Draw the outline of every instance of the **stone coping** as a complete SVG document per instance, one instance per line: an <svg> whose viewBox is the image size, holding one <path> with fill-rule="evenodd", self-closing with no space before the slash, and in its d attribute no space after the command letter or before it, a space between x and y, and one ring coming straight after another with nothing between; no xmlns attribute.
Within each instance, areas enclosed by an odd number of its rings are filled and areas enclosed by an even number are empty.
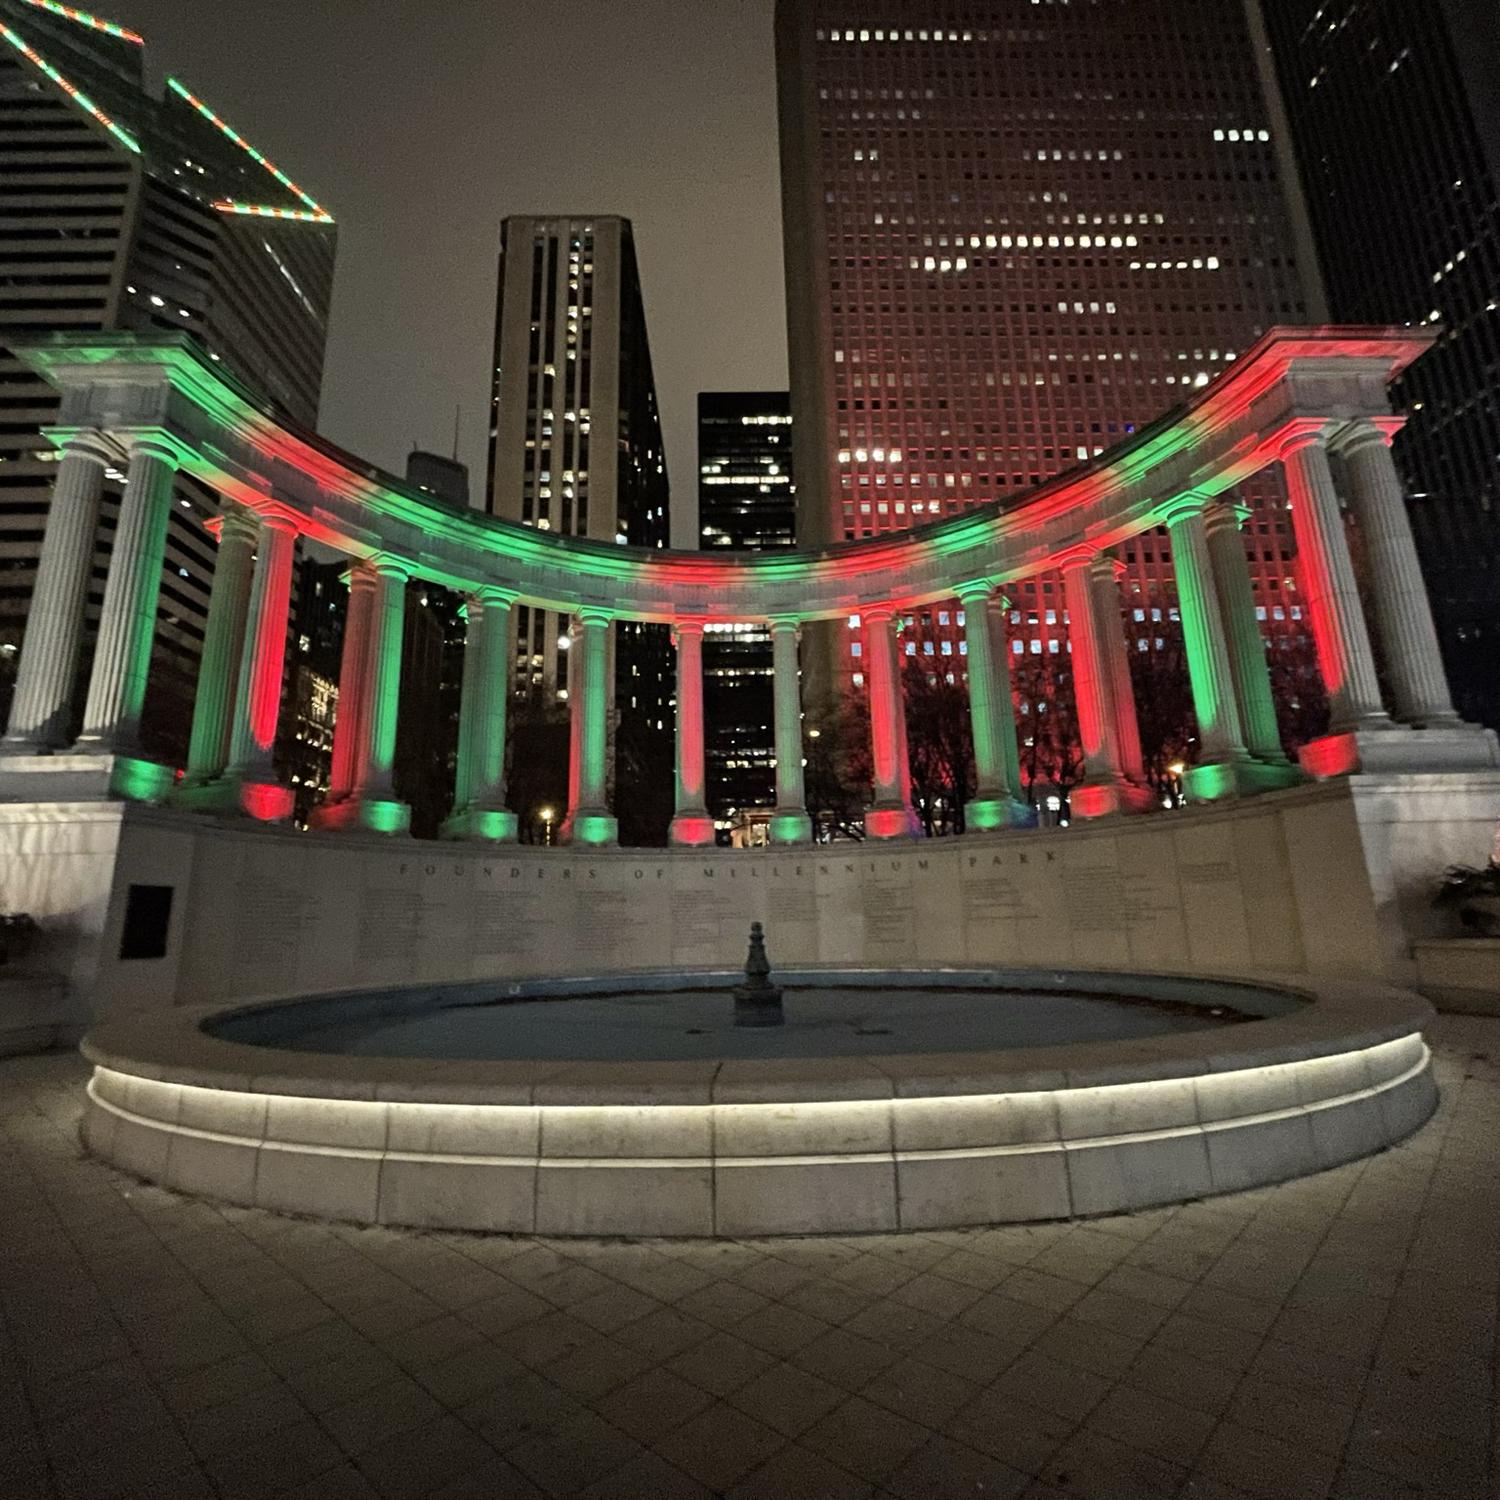
<svg viewBox="0 0 1500 1500"><path fill-rule="evenodd" d="M1204 1005L1239 1001L1242 1010L1293 1002L1295 1009L1223 1028L1137 1040L983 1051L767 1061L478 1061L337 1056L231 1041L206 1033L205 1024L270 1011L298 1002L370 1004L395 992L367 990L121 1017L96 1026L81 1043L84 1056L96 1066L140 1078L240 1093L316 1098L442 1104L576 1106L822 1103L1042 1092L1199 1077L1347 1054L1422 1032L1436 1013L1419 995L1370 982L1307 977L1272 984L1228 976L955 967L903 972L924 982L1017 985L1092 993L1141 993L1181 1000L1196 992ZM657 972L561 981L412 988L406 996L441 1004L485 994L525 998L648 986L701 987L704 973ZM862 972L833 967L782 972L782 979L819 978L834 984Z"/></svg>

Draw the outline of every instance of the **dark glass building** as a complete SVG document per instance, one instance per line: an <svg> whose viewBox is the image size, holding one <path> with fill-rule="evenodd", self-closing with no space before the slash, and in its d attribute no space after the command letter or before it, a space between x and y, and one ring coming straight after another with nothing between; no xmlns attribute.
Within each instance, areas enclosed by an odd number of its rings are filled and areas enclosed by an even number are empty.
<svg viewBox="0 0 1500 1500"><path fill-rule="evenodd" d="M50 0L0 0L0 719L4 719L42 538L56 453L38 431L56 420L55 393L11 354L6 341L52 331L184 330L299 423L316 425L336 248L334 221L320 205L175 77L157 95L147 81L142 38L123 27ZM144 731L148 751L170 762L184 754L191 716L191 686L202 644L215 549L202 524L218 503L192 479L179 478L167 546ZM96 622L123 475L112 470L106 480L88 618Z"/></svg>
<svg viewBox="0 0 1500 1500"><path fill-rule="evenodd" d="M698 528L700 548L757 551L795 546L795 490L792 457L790 396L785 392L701 393L698 399ZM704 644L707 800L722 837L751 840L774 804L774 697L770 632L757 625L709 625Z"/></svg>
<svg viewBox="0 0 1500 1500"><path fill-rule="evenodd" d="M1354 323L1442 324L1441 341L1398 382L1395 398L1412 415L1394 450L1411 494L1411 516L1458 705L1465 716L1500 726L1500 14L1492 0L1267 0L1264 15L1302 173L1332 316Z"/></svg>

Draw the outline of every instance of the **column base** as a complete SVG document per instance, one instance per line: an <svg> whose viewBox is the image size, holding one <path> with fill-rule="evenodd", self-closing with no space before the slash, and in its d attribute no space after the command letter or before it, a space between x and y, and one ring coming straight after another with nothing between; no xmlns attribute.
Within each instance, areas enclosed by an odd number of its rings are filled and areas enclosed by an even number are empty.
<svg viewBox="0 0 1500 1500"><path fill-rule="evenodd" d="M1161 802L1153 791L1121 777L1085 782L1071 792L1069 800L1072 817L1092 819L1110 816L1141 814L1159 810Z"/></svg>
<svg viewBox="0 0 1500 1500"><path fill-rule="evenodd" d="M308 826L319 831L361 831L392 835L406 834L410 829L411 809L407 804L391 799L347 797L321 805L313 810Z"/></svg>
<svg viewBox="0 0 1500 1500"><path fill-rule="evenodd" d="M274 781L227 775L208 782L181 785L174 789L169 799L172 805L189 810L224 816L245 816L262 823L275 824L288 822L294 813L295 797L292 789Z"/></svg>
<svg viewBox="0 0 1500 1500"><path fill-rule="evenodd" d="M669 841L672 846L695 847L713 847L716 842L716 832L713 818L704 810L691 810L678 813L671 822L669 833Z"/></svg>
<svg viewBox="0 0 1500 1500"><path fill-rule="evenodd" d="M798 810L774 811L769 822L769 837L772 845L783 846L810 844L813 839L813 828L811 818L805 811Z"/></svg>
<svg viewBox="0 0 1500 1500"><path fill-rule="evenodd" d="M67 751L49 754L21 753L0 753L0 801L122 801L155 804L166 800L174 784L174 768L139 758L113 754Z"/></svg>
<svg viewBox="0 0 1500 1500"><path fill-rule="evenodd" d="M559 843L593 847L606 847L618 844L618 820L605 808L583 808L570 813L559 830Z"/></svg>
<svg viewBox="0 0 1500 1500"><path fill-rule="evenodd" d="M923 831L912 808L902 803L878 803L865 811L864 822L866 836L872 839L885 840L923 837Z"/></svg>
<svg viewBox="0 0 1500 1500"><path fill-rule="evenodd" d="M442 826L441 835L444 839L499 843L516 843L518 836L518 815L507 809L491 809L472 807L449 817Z"/></svg>
<svg viewBox="0 0 1500 1500"><path fill-rule="evenodd" d="M1037 810L1028 804L1005 797L978 797L965 805L966 831L975 833L996 831L1008 828L1034 828L1038 821Z"/></svg>
<svg viewBox="0 0 1500 1500"><path fill-rule="evenodd" d="M1191 801L1217 801L1239 796L1249 796L1303 784L1307 776L1289 763L1271 763L1247 757L1246 759L1210 763L1193 767L1183 777L1184 788Z"/></svg>
<svg viewBox="0 0 1500 1500"><path fill-rule="evenodd" d="M1304 746L1298 755L1301 766L1311 777L1326 779L1348 774L1414 773L1489 770L1500 770L1500 742L1493 731L1466 723L1454 728L1415 729L1405 725L1387 724L1377 728L1359 728L1325 736Z"/></svg>

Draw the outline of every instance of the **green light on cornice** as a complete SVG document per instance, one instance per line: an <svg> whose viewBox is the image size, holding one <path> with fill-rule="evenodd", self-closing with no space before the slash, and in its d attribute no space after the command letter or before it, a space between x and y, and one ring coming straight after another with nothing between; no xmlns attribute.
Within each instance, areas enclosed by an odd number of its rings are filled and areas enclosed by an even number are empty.
<svg viewBox="0 0 1500 1500"><path fill-rule="evenodd" d="M304 204L311 222L332 223L333 219L311 196L247 141L175 77L167 77L168 89L184 100ZM264 207L223 200L212 205L221 211L287 218L302 218L296 210L283 212Z"/></svg>
<svg viewBox="0 0 1500 1500"><path fill-rule="evenodd" d="M55 68L30 47L17 33L7 26L0 24L0 36L38 68L45 76L59 87L75 102L134 154L141 155L141 147L135 139L101 110L90 98L70 82Z"/></svg>

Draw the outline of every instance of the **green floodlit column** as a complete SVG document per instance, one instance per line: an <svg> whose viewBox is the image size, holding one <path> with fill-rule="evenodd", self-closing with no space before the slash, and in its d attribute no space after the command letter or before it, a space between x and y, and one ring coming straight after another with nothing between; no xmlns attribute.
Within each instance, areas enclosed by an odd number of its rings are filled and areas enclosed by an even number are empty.
<svg viewBox="0 0 1500 1500"><path fill-rule="evenodd" d="M150 779L138 755L139 731L153 645L167 529L178 459L165 440L146 438L133 441L126 485L115 530L79 749L123 756L142 767L141 784Z"/></svg>
<svg viewBox="0 0 1500 1500"><path fill-rule="evenodd" d="M990 831L1026 820L1019 803L1019 776L1012 782L1012 762L1018 774L1018 756L1008 662L996 653L989 611L993 587L986 581L962 587L957 594L964 607L968 687L977 784L974 796L965 809L965 826L972 832Z"/></svg>
<svg viewBox="0 0 1500 1500"><path fill-rule="evenodd" d="M290 816L294 802L290 789L279 785L274 765L274 752L283 692L292 577L297 529L292 519L279 515L262 515L258 538L258 556L251 596L248 627L243 640L230 751L230 772L240 809L264 821L277 821Z"/></svg>
<svg viewBox="0 0 1500 1500"><path fill-rule="evenodd" d="M776 805L770 823L770 837L774 844L791 845L811 842L812 827L806 804L799 651L799 622L793 618L781 618L770 621L773 650L774 726L776 761Z"/></svg>
<svg viewBox="0 0 1500 1500"><path fill-rule="evenodd" d="M383 558L374 561L375 587L372 603L369 667L370 698L367 725L367 749L365 795L370 801L391 802L395 798L393 778L400 695L402 654L408 570L402 564Z"/></svg>
<svg viewBox="0 0 1500 1500"><path fill-rule="evenodd" d="M1224 619L1232 675L1247 749L1260 760L1279 765L1287 761L1280 739L1265 644L1258 625L1252 579L1240 529L1240 516L1231 504L1219 504L1207 511L1206 528L1213 575Z"/></svg>
<svg viewBox="0 0 1500 1500"><path fill-rule="evenodd" d="M576 797L564 829L564 838L576 844L599 846L616 843L619 828L607 805L607 747L609 635L612 617L601 609L585 608L579 611L579 630L572 649L569 674L571 704L575 727Z"/></svg>
<svg viewBox="0 0 1500 1500"><path fill-rule="evenodd" d="M195 693L195 705L184 788L200 787L221 775L228 763L231 718L248 616L258 521L257 515L238 504L224 504L203 647Z"/></svg>
<svg viewBox="0 0 1500 1500"><path fill-rule="evenodd" d="M1199 731L1200 765L1246 760L1247 754L1233 683L1229 650L1224 631L1221 605L1213 575L1204 516L1205 503L1200 497L1188 496L1166 513L1191 687Z"/></svg>
<svg viewBox="0 0 1500 1500"><path fill-rule="evenodd" d="M1134 686L1122 626L1120 587L1123 565L1110 554L1101 553L1094 561L1091 574L1092 589L1108 707L1112 719L1120 769L1126 778L1142 786L1145 781L1144 757L1140 736Z"/></svg>
<svg viewBox="0 0 1500 1500"><path fill-rule="evenodd" d="M454 813L445 826L444 836L511 843L517 836L518 819L506 806L505 752L508 699L508 664L511 615L514 596L502 590L486 588L473 595L468 602Z"/></svg>
<svg viewBox="0 0 1500 1500"><path fill-rule="evenodd" d="M985 610L992 661L996 664L997 692L997 714L1001 724L1000 744L1003 766L1002 782L1019 801L1022 789L1022 780L1018 736L1015 715L1011 653L1005 626L1005 614L1010 606L1004 595L992 592L987 600Z"/></svg>
<svg viewBox="0 0 1500 1500"><path fill-rule="evenodd" d="M1353 423L1338 439L1337 449L1344 459L1349 503L1361 528L1368 564L1372 610L1383 649L1396 718L1419 727L1457 727L1461 722L1455 710L1411 527L1403 487L1391 453L1387 434L1366 419Z"/></svg>
<svg viewBox="0 0 1500 1500"><path fill-rule="evenodd" d="M64 440L52 492L3 748L14 753L61 748L67 741L84 626L86 603L107 454L98 435L79 432Z"/></svg>

